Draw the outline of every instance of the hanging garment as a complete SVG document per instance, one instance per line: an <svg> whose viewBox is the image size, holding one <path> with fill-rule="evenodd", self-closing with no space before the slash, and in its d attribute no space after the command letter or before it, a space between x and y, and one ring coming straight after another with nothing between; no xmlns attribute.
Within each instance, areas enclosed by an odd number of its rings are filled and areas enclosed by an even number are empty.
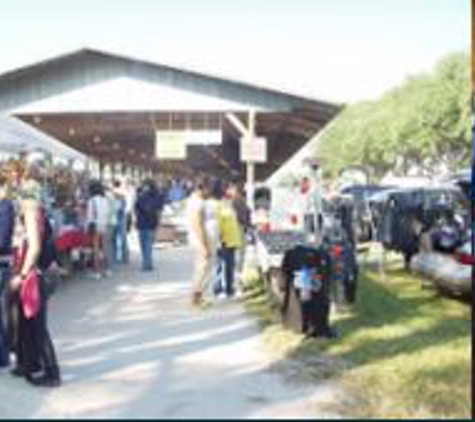
<svg viewBox="0 0 475 422"><path fill-rule="evenodd" d="M317 249L305 246L296 246L285 253L282 266L282 270L284 277L284 299L282 309L283 324L293 330L311 336L325 336L332 337L332 331L329 324L330 304L329 290L330 262L328 253L322 248ZM303 268L314 270L314 276L320 282L316 284L315 288L302 294L302 286L297 287L296 280Z"/></svg>

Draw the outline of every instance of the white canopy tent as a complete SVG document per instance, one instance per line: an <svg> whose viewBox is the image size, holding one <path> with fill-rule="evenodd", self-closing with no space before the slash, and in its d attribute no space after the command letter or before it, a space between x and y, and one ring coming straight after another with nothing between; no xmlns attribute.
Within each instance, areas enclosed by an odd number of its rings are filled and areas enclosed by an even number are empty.
<svg viewBox="0 0 475 422"><path fill-rule="evenodd" d="M24 152L45 152L50 154L54 157L58 157L66 159L85 161L88 158L83 154L64 144L52 137L27 124L16 118L4 114L0 114L0 153L8 153L12 154Z"/></svg>

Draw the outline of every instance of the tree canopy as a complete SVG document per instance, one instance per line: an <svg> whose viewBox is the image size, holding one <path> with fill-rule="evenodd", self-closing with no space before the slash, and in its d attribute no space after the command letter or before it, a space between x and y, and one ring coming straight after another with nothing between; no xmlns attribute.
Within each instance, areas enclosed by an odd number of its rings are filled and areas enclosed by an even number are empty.
<svg viewBox="0 0 475 422"><path fill-rule="evenodd" d="M443 164L452 170L469 164L470 156L471 128L470 117L470 59L466 53L455 53L441 60L430 74L424 74L408 78L403 84L388 91L377 101L356 103L347 107L336 120L320 138L316 150L316 155L324 162L325 173L332 178L338 176L343 169L356 165L366 167L376 179L382 177L390 171L398 175L406 175L410 169L417 168L422 175L433 175Z"/></svg>

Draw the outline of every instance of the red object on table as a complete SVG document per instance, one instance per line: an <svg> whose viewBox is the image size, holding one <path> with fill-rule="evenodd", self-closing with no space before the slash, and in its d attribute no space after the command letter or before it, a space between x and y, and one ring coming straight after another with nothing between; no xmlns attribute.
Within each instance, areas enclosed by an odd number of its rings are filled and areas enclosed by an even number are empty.
<svg viewBox="0 0 475 422"><path fill-rule="evenodd" d="M74 249L91 246L90 237L85 231L79 230L71 230L65 232L56 239L55 244L58 252L63 252Z"/></svg>
<svg viewBox="0 0 475 422"><path fill-rule="evenodd" d="M271 226L269 222L267 222L262 224L262 232L265 233L270 233L271 231Z"/></svg>

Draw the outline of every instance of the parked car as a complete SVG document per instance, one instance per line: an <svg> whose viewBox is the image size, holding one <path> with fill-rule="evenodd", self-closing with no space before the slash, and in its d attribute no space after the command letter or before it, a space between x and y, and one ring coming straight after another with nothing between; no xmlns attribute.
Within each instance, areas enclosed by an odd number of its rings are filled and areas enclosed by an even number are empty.
<svg viewBox="0 0 475 422"><path fill-rule="evenodd" d="M470 199L470 194L472 179L472 174L470 169L464 169L453 174L446 179L446 182L458 187L462 192L469 201Z"/></svg>
<svg viewBox="0 0 475 422"><path fill-rule="evenodd" d="M352 185L341 190L342 194L351 196L354 200L355 233L356 240L359 242L364 242L372 240L374 237L371 213L368 202L371 197L376 194L392 188L390 186L372 185Z"/></svg>
<svg viewBox="0 0 475 422"><path fill-rule="evenodd" d="M369 199L370 207L377 233L377 237L387 249L402 253L404 255L406 264L409 265L410 260L419 250L419 243L421 234L428 231L437 224L445 228L450 227L452 235L454 230L458 230L461 237L463 231L462 227L468 227L469 218L468 211L464 206L464 196L460 189L448 185L446 186L406 189L394 189L375 195Z"/></svg>

